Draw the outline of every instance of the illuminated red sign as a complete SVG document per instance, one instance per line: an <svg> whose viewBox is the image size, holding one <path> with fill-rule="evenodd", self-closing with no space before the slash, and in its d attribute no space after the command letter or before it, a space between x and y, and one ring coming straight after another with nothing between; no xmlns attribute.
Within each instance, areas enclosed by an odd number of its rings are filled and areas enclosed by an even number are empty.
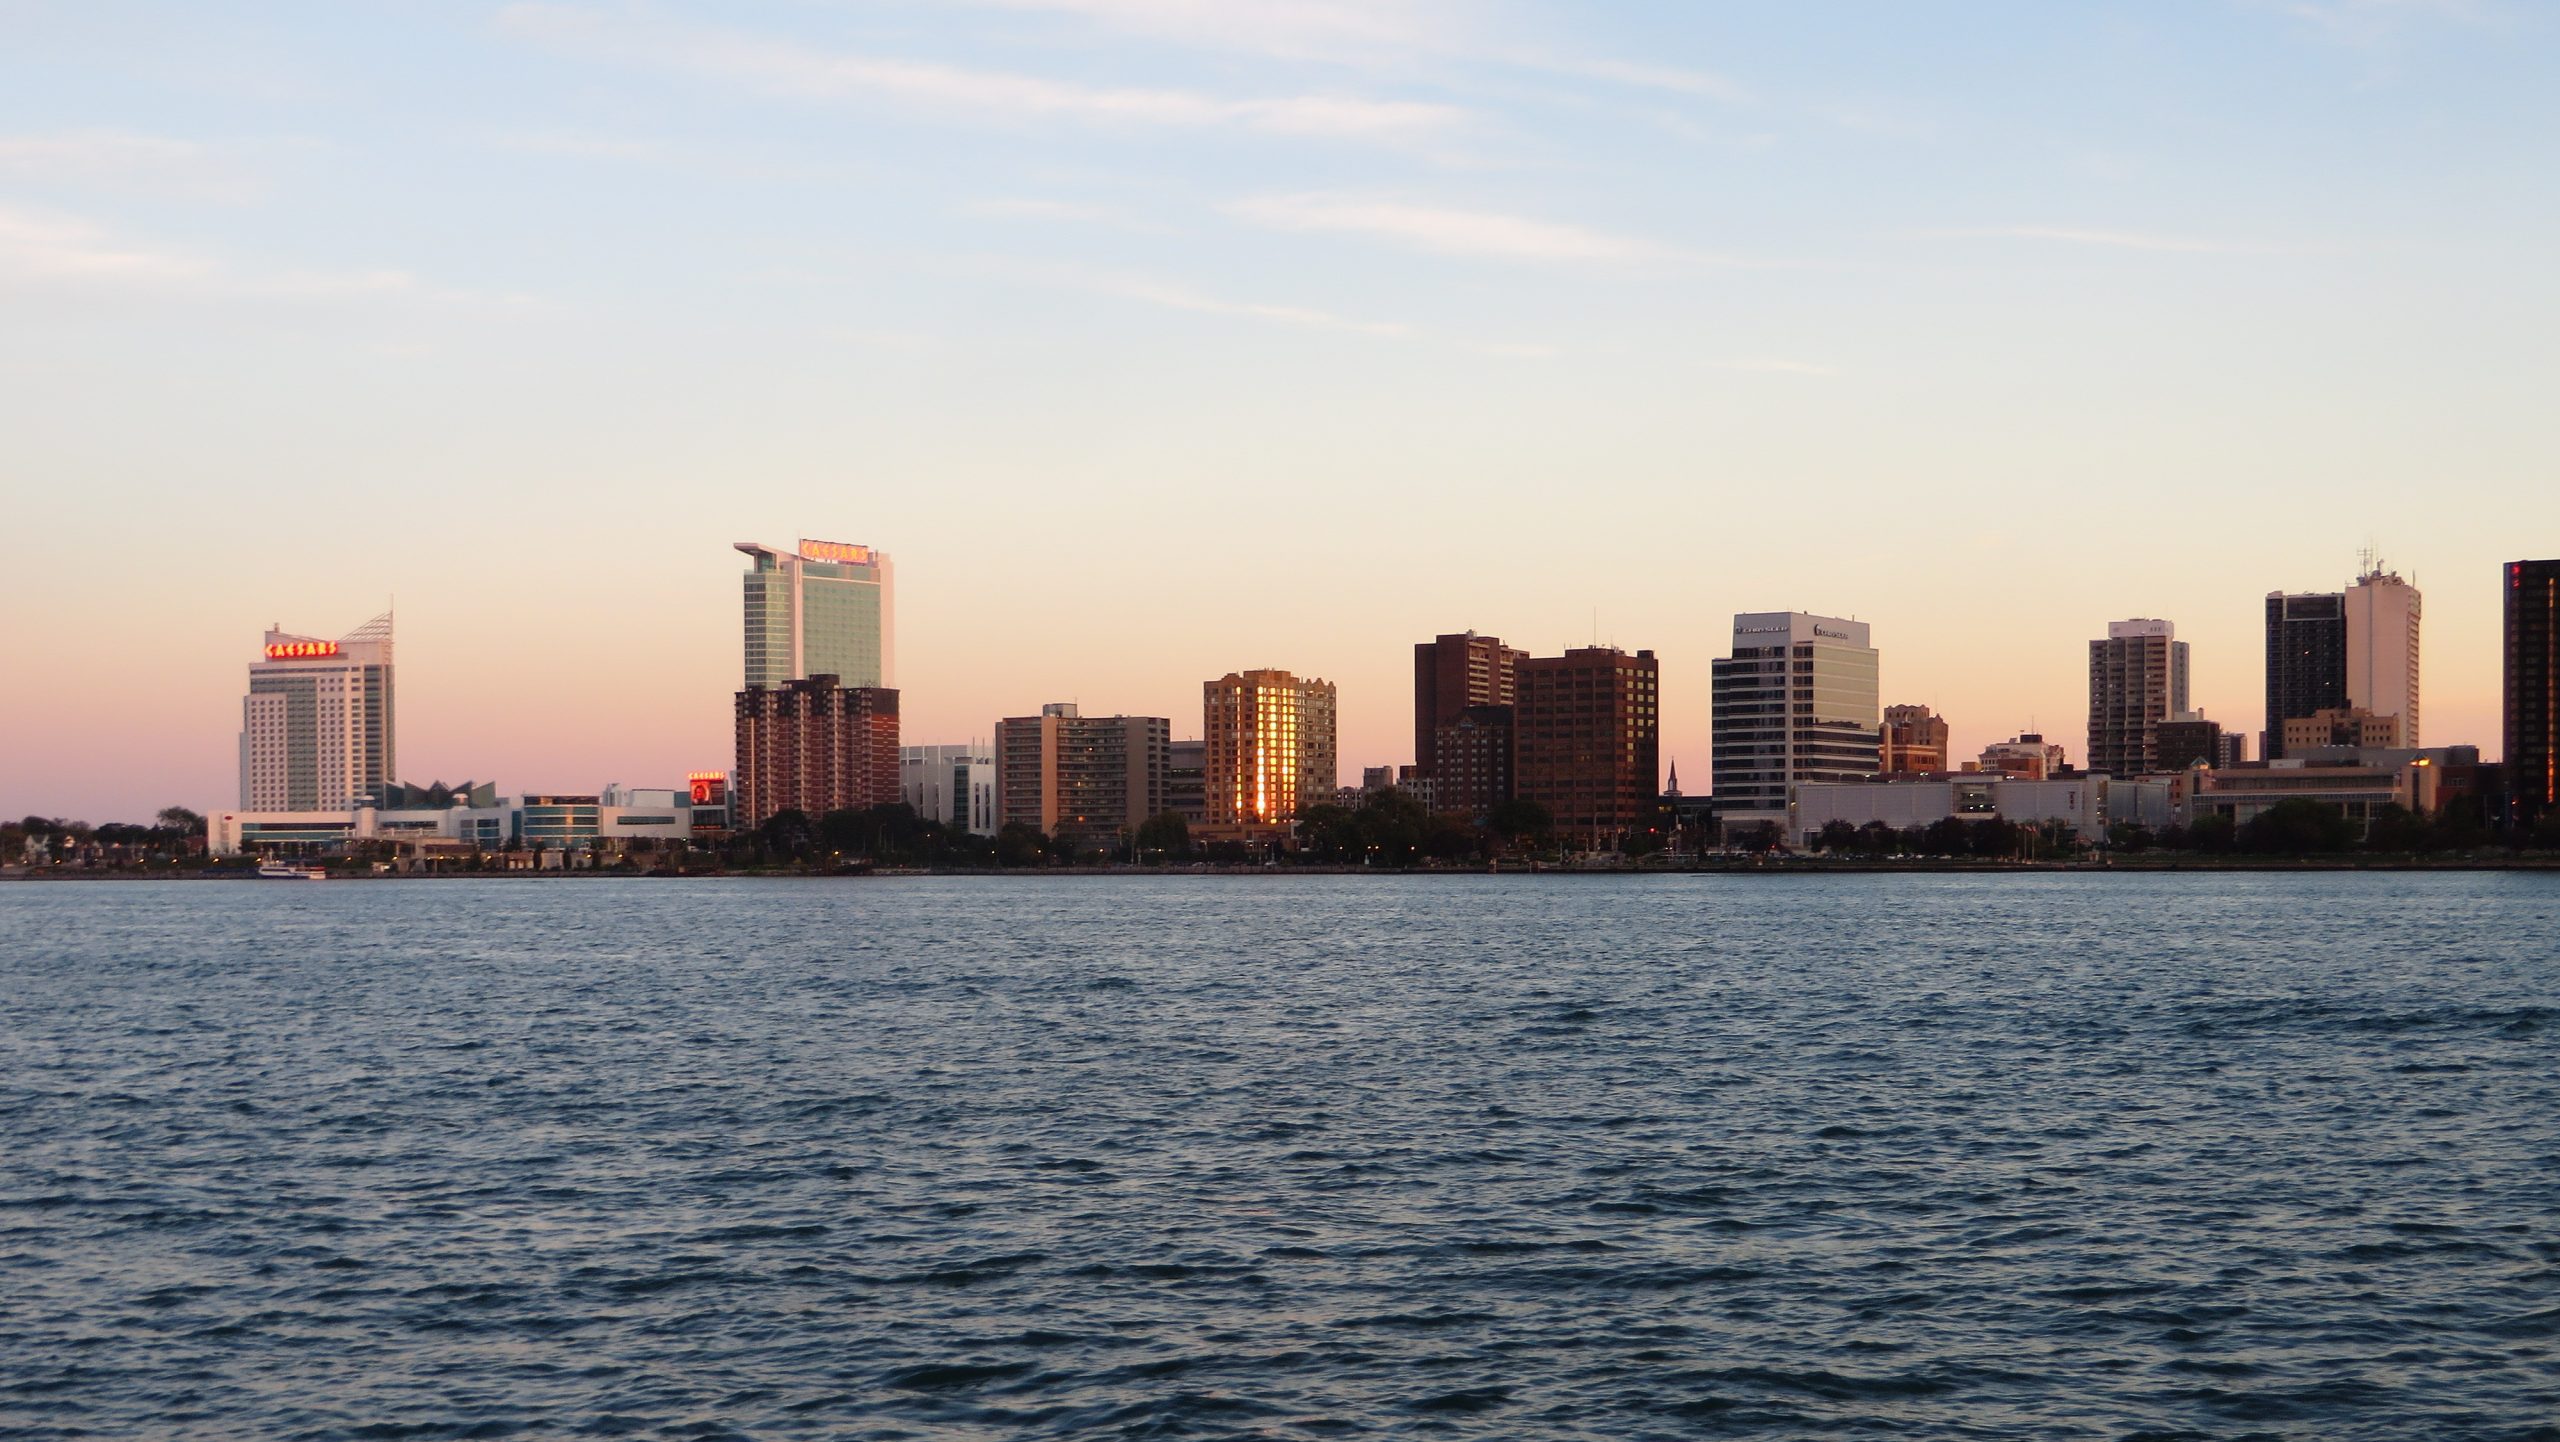
<svg viewBox="0 0 2560 1442"><path fill-rule="evenodd" d="M327 641L301 641L269 644L264 648L267 659L304 659L334 657L340 654L339 643Z"/></svg>
<svg viewBox="0 0 2560 1442"><path fill-rule="evenodd" d="M689 774L690 796L691 804L702 806L720 805L725 803L726 773L696 773Z"/></svg>
<svg viewBox="0 0 2560 1442"><path fill-rule="evenodd" d="M804 539L801 543L800 552L804 559L831 564L854 565L871 565L874 559L873 550L868 546L845 543Z"/></svg>

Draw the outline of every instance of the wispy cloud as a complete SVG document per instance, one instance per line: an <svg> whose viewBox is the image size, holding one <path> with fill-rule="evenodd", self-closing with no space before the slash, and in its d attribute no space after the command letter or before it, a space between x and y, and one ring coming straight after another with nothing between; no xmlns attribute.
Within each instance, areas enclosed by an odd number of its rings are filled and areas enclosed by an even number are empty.
<svg viewBox="0 0 2560 1442"><path fill-rule="evenodd" d="M92 222L60 215L0 207L0 288L139 293L184 299L280 299L429 294L409 272L387 269L318 272L297 270L248 271L189 252L120 238Z"/></svg>
<svg viewBox="0 0 2560 1442"><path fill-rule="evenodd" d="M1143 273L1010 258L981 256L947 262L967 272L1055 289L1123 299L1171 310L1233 318L1296 328L1395 338L1413 334L1412 328L1402 323L1353 317L1318 308L1270 301L1243 300L1204 291L1185 283Z"/></svg>
<svg viewBox="0 0 2560 1442"><path fill-rule="evenodd" d="M1665 259L1679 253L1654 243L1577 226L1494 212L1458 209L1342 194L1308 193L1247 198L1230 203L1225 212L1251 223L1279 230L1359 234L1376 237L1419 250L1444 255L1521 260L1580 262L1621 262Z"/></svg>
<svg viewBox="0 0 2560 1442"><path fill-rule="evenodd" d="M1118 32L1189 47L1377 70L1423 60L1477 62L1729 102L1747 99L1745 89L1722 76L1688 67L1575 55L1550 44L1530 45L1503 40L1487 33L1485 7L1442 0L975 0L981 6L1011 11L1072 16Z"/></svg>
<svg viewBox="0 0 2560 1442"><path fill-rule="evenodd" d="M119 130L83 130L42 134L0 135L0 177L37 183L124 190L144 190L220 200L242 199L254 189L247 171L232 157L202 142Z"/></svg>
<svg viewBox="0 0 2560 1442"><path fill-rule="evenodd" d="M1464 112L1442 104L1335 95L1236 98L1183 89L1090 86L1019 73L813 48L727 32L651 27L583 7L527 3L501 10L498 23L510 34L558 49L710 76L772 94L824 100L879 100L1011 122L1071 121L1151 127L1234 129L1289 135L1342 138L1418 137L1448 131L1465 119Z"/></svg>
<svg viewBox="0 0 2560 1442"><path fill-rule="evenodd" d="M2268 245L2169 234L2080 227L2032 225L1935 230L1926 233L1939 238L2024 240L2142 251L2196 254L2269 254L2277 249Z"/></svg>
<svg viewBox="0 0 2560 1442"><path fill-rule="evenodd" d="M2259 8L2272 8L2309 24L2326 38L2349 45L2371 46L2383 43L2413 22L2432 20L2482 21L2488 18L2485 7L2476 0L2250 0Z"/></svg>

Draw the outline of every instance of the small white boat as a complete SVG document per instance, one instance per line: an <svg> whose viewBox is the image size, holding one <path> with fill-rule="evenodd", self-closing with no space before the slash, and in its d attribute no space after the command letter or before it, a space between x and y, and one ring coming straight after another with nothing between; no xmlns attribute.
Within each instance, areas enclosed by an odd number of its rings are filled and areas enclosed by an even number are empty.
<svg viewBox="0 0 2560 1442"><path fill-rule="evenodd" d="M322 867L270 861L260 864L257 874L261 879L293 879L319 881L327 879L327 871Z"/></svg>

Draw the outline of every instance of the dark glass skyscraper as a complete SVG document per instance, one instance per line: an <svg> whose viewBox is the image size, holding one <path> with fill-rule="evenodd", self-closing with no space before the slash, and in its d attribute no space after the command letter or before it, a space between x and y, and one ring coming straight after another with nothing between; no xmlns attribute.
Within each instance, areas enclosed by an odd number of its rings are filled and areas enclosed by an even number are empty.
<svg viewBox="0 0 2560 1442"><path fill-rule="evenodd" d="M2504 703L2503 775L2515 818L2525 825L2560 806L2560 560L2512 561L2505 569L2503 685Z"/></svg>
<svg viewBox="0 0 2560 1442"><path fill-rule="evenodd" d="M2340 593L2270 594L2266 597L2266 728L2262 737L2262 755L2270 760L2283 757L2283 721L2312 716L2321 710L2348 707L2348 627L2345 599Z"/></svg>

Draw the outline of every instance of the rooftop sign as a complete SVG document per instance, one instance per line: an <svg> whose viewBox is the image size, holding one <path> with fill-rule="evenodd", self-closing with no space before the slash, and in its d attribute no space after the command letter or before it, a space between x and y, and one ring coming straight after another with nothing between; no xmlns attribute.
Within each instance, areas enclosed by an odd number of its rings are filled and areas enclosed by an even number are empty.
<svg viewBox="0 0 2560 1442"><path fill-rule="evenodd" d="M869 546L846 543L803 539L800 544L800 553L805 560L831 564L867 566L874 562L874 553Z"/></svg>
<svg viewBox="0 0 2560 1442"><path fill-rule="evenodd" d="M294 642L267 644L264 649L266 658L271 660L323 658L340 655L339 643L331 641L298 641Z"/></svg>

